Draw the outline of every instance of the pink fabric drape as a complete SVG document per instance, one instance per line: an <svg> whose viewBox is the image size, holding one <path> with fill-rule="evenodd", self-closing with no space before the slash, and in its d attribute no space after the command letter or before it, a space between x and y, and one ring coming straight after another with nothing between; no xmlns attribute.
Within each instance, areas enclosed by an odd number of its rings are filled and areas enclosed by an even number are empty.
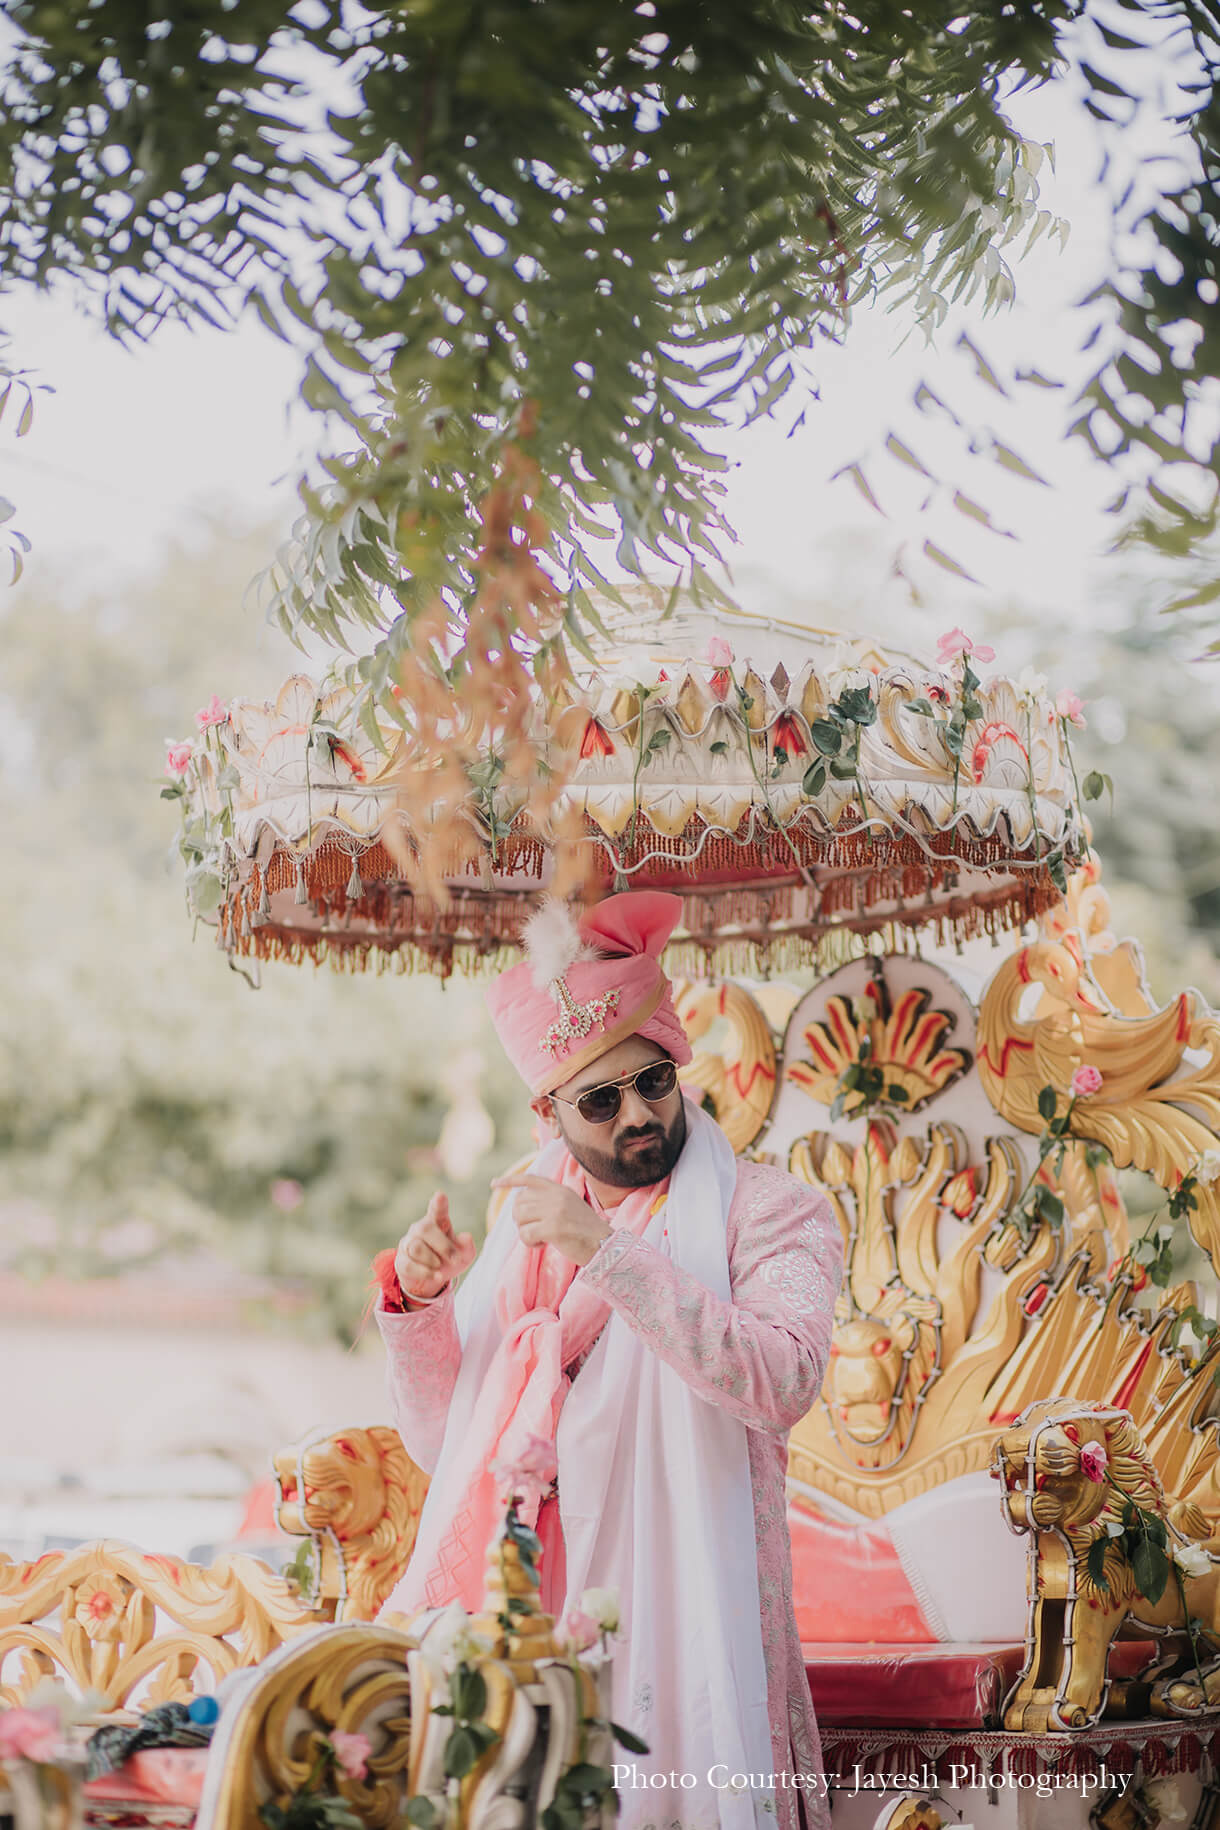
<svg viewBox="0 0 1220 1830"><path fill-rule="evenodd" d="M492 1471L492 1463L517 1461L531 1435L553 1441L569 1383L565 1369L589 1349L606 1323L611 1307L592 1283L577 1277L578 1267L552 1247L528 1246L519 1240L514 1243L495 1302L502 1335L460 1454L440 1476L444 1484L439 1510L452 1522L432 1556L414 1557L395 1595L394 1606L407 1611L459 1601L472 1612L482 1604L486 1549L503 1515L503 1497ZM565 1146L550 1144L533 1168L589 1200L585 1174ZM614 1213L617 1226L637 1237L644 1231L665 1185L632 1191ZM536 1523L537 1502L521 1509L524 1523ZM512 1227L511 1206L500 1215L498 1225Z"/></svg>

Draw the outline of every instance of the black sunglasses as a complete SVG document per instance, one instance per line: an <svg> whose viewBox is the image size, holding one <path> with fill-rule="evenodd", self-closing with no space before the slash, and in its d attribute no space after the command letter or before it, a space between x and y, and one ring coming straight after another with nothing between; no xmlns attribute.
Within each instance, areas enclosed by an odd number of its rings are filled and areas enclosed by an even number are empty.
<svg viewBox="0 0 1220 1830"><path fill-rule="evenodd" d="M611 1121L619 1114L625 1089L632 1086L647 1103L659 1103L672 1094L677 1084L677 1067L671 1059L649 1064L620 1081L605 1083L586 1090L573 1101L552 1093L551 1098L575 1108L586 1122L600 1125Z"/></svg>

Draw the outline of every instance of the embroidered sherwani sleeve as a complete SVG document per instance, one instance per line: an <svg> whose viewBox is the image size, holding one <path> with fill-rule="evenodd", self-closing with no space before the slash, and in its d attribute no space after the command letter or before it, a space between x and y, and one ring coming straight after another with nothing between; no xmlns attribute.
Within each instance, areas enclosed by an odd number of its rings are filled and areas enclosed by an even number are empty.
<svg viewBox="0 0 1220 1830"><path fill-rule="evenodd" d="M621 1229L612 1233L581 1273L659 1356L676 1369L699 1395L730 1412L749 1427L783 1435L808 1411L819 1391L827 1364L834 1305L842 1269L842 1237L826 1197L782 1172L756 1165L742 1165L729 1225L731 1298L720 1300L661 1251Z"/></svg>
<svg viewBox="0 0 1220 1830"><path fill-rule="evenodd" d="M379 1306L375 1313L387 1355L387 1385L394 1422L409 1456L424 1472L433 1473L440 1453L450 1403L461 1362L461 1348L457 1330L452 1286L430 1303L406 1314L389 1313Z"/></svg>

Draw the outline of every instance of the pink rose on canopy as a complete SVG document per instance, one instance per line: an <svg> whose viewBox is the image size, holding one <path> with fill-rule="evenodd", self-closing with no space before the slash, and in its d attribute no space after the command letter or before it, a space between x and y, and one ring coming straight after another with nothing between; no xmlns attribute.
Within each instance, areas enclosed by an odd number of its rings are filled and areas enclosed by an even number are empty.
<svg viewBox="0 0 1220 1830"><path fill-rule="evenodd" d="M23 1759L39 1764L52 1760L62 1737L62 1727L58 1711L49 1707L35 1709L11 1708L0 1714L0 1758Z"/></svg>
<svg viewBox="0 0 1220 1830"><path fill-rule="evenodd" d="M706 658L709 665L717 669L731 666L734 659L734 652L729 642L722 637L714 636L708 642Z"/></svg>
<svg viewBox="0 0 1220 1830"><path fill-rule="evenodd" d="M367 1736L360 1733L336 1730L331 1732L329 1738L337 1762L348 1778L356 1780L363 1779L367 1773L368 1761L371 1751L371 1744Z"/></svg>
<svg viewBox="0 0 1220 1830"><path fill-rule="evenodd" d="M942 666L960 656L969 656L981 663L989 663L995 659L995 648L975 644L959 626L938 637L937 660Z"/></svg>
<svg viewBox="0 0 1220 1830"><path fill-rule="evenodd" d="M227 722L229 715L227 708L216 694L213 694L207 706L196 711L195 722L198 730L202 732L213 726L217 726Z"/></svg>
<svg viewBox="0 0 1220 1830"><path fill-rule="evenodd" d="M272 1204L282 1211L289 1212L298 1207L304 1199L304 1191L300 1182L290 1178L278 1178L271 1183L270 1194Z"/></svg>
<svg viewBox="0 0 1220 1830"><path fill-rule="evenodd" d="M588 1615L578 1610L570 1610L564 1621L564 1640L571 1651L578 1653L589 1649L597 1642L599 1635L598 1623Z"/></svg>
<svg viewBox="0 0 1220 1830"><path fill-rule="evenodd" d="M1083 702L1077 694L1065 688L1057 694L1055 705L1058 716L1076 726L1084 728L1086 722L1083 713Z"/></svg>
<svg viewBox="0 0 1220 1830"><path fill-rule="evenodd" d="M185 775L193 756L194 746L192 742L186 741L176 744L168 744L167 749L166 766L169 773L179 776Z"/></svg>
<svg viewBox="0 0 1220 1830"><path fill-rule="evenodd" d="M1080 1450L1080 1463L1081 1471L1089 1481L1099 1485L1104 1479L1108 1463L1108 1454L1103 1444L1091 1442L1085 1444Z"/></svg>
<svg viewBox="0 0 1220 1830"><path fill-rule="evenodd" d="M1075 1071L1071 1081L1069 1091L1073 1098L1087 1097L1096 1094L1103 1086L1103 1076L1097 1068L1085 1063Z"/></svg>

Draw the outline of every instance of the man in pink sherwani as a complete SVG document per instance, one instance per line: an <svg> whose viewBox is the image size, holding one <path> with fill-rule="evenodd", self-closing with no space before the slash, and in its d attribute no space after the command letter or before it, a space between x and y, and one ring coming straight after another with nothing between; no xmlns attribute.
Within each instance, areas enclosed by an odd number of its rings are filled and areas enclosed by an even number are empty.
<svg viewBox="0 0 1220 1830"><path fill-rule="evenodd" d="M503 1504L502 1471L543 1438L555 1444L558 1482L537 1507L545 1607L562 1617L590 1585L619 1591L622 1623L613 1668L613 1714L650 1746L615 1769L625 1830L749 1830L829 1823L818 1738L793 1612L785 1490L787 1433L815 1401L825 1372L843 1252L839 1230L826 1198L778 1169L737 1161L721 1129L680 1091L675 1070L691 1058L659 957L682 908L678 897L635 891L607 898L576 925L560 905L547 905L526 928L527 961L500 976L488 997L495 1023L549 1141L524 1173L502 1180L508 1198L477 1260L470 1234L455 1237L443 1195L407 1233L394 1256L397 1284L378 1306L397 1424L409 1455L433 1477L411 1561L387 1608L408 1613L458 1600L473 1610L481 1604L485 1553Z"/></svg>

